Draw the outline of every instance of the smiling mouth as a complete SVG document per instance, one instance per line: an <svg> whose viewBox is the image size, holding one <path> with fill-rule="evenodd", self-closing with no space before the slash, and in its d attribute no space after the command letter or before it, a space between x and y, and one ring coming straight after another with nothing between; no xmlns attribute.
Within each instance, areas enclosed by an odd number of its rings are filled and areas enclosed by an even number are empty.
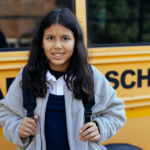
<svg viewBox="0 0 150 150"><path fill-rule="evenodd" d="M62 56L63 54L64 53L60 54L54 54L52 55L58 56Z"/></svg>
<svg viewBox="0 0 150 150"><path fill-rule="evenodd" d="M64 53L52 53L53 57L56 59L61 59L63 57Z"/></svg>

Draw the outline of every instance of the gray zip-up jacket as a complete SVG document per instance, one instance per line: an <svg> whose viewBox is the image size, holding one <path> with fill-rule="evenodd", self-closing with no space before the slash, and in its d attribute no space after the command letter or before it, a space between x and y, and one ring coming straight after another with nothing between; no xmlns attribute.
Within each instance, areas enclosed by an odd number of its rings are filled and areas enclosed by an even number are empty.
<svg viewBox="0 0 150 150"><path fill-rule="evenodd" d="M107 150L104 146L100 145L103 141L107 140L113 136L124 124L126 120L124 106L124 102L119 98L117 98L115 90L111 86L105 77L92 65L94 82L95 96L95 104L92 109L93 113L92 117L92 121L96 121L99 127L101 137L98 142L82 141L79 138L80 133L79 132L80 128L84 125L84 108L81 100L76 100L74 97L72 92L65 86L64 89L65 102L66 112L67 128L69 145L70 145L70 150ZM44 130L45 122L45 115L49 92L48 91L45 99L41 98L36 98L37 106L35 110L35 114L39 116L37 123L37 134L32 138L27 137L23 139L19 137L18 130L23 119L26 115L26 111L23 107L22 89L19 84L22 79L22 69L11 85L7 94L5 98L0 101L0 124L3 128L3 133L7 140L19 146L18 150L46 150L46 143Z"/></svg>

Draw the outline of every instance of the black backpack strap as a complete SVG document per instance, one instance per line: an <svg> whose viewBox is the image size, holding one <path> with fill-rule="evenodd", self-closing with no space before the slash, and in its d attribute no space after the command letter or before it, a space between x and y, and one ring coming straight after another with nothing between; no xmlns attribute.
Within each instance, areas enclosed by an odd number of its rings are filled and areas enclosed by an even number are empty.
<svg viewBox="0 0 150 150"><path fill-rule="evenodd" d="M27 117L28 117L33 119L34 117L34 111L36 107L37 103L36 105L36 98L33 92L30 90L29 89L26 84L27 82L27 72L26 74L27 70L27 66L25 66L23 70L22 77L22 82L23 96L23 106L27 111Z"/></svg>
<svg viewBox="0 0 150 150"><path fill-rule="evenodd" d="M85 124L88 122L90 122L92 118L92 108L95 104L95 98L93 95L93 98L89 101L82 100L83 105L85 109L84 113L85 119ZM93 72L90 64L90 69L92 73L93 76Z"/></svg>

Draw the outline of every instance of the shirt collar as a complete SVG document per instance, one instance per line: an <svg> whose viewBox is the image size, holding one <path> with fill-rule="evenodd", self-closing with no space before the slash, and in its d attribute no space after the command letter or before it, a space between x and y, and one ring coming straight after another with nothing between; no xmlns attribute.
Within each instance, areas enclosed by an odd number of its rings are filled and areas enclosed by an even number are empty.
<svg viewBox="0 0 150 150"><path fill-rule="evenodd" d="M53 81L57 81L55 77L56 76L54 76L49 72L51 71L47 71L46 76L46 80L49 81L49 80ZM63 78L63 76L61 76L58 80L61 78ZM64 80L64 82L65 82L65 81Z"/></svg>

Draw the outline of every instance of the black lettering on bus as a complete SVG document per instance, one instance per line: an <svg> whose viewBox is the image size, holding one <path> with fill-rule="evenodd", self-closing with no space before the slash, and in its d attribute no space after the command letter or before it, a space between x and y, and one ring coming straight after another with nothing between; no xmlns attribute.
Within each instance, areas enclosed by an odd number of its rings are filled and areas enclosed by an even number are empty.
<svg viewBox="0 0 150 150"><path fill-rule="evenodd" d="M2 93L1 88L0 90L0 100L4 98L3 94Z"/></svg>
<svg viewBox="0 0 150 150"><path fill-rule="evenodd" d="M142 70L140 68L138 71L138 87L142 87L142 80L147 79L148 81L148 86L150 86L150 69L148 69L148 75L144 75L146 76L142 75Z"/></svg>
<svg viewBox="0 0 150 150"><path fill-rule="evenodd" d="M136 74L135 73L133 70L127 70L123 72L121 76L121 83L124 88L129 89L133 87L134 87L135 83L136 82L133 82L129 85L126 84L125 79L125 78L127 74L131 74L132 76Z"/></svg>
<svg viewBox="0 0 150 150"><path fill-rule="evenodd" d="M13 82L15 78L7 78L6 80L7 88L7 92L9 88L12 83Z"/></svg>
<svg viewBox="0 0 150 150"><path fill-rule="evenodd" d="M119 81L117 79L113 78L110 77L111 74L115 75L113 76L118 76L118 73L115 71L111 71L107 72L105 76L109 82L113 82L115 84L113 88L116 89L117 89L119 85Z"/></svg>
<svg viewBox="0 0 150 150"><path fill-rule="evenodd" d="M6 85L6 90L7 92L11 84L15 78L6 78L6 83L7 87ZM0 100L4 98L4 96L0 88Z"/></svg>

